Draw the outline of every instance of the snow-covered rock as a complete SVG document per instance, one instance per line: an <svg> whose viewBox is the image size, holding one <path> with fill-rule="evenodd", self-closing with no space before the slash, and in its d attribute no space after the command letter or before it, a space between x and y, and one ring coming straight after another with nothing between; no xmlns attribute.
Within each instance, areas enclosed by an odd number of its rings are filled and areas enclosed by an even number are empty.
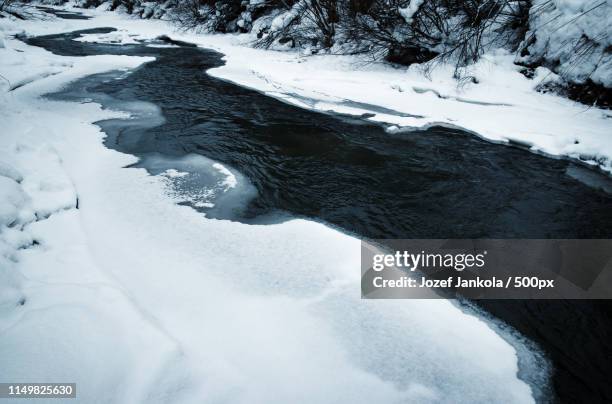
<svg viewBox="0 0 612 404"><path fill-rule="evenodd" d="M407 24L411 24L412 23L414 14L416 13L425 0L410 0L409 4L405 7L403 8L399 8L399 12L402 17L403 17Z"/></svg>
<svg viewBox="0 0 612 404"><path fill-rule="evenodd" d="M596 83L612 89L612 36L611 32L612 16L612 0L535 0L530 10L530 30L526 35L525 43L528 53L517 60L526 63L543 63L568 80L577 83L583 83L590 78Z"/></svg>

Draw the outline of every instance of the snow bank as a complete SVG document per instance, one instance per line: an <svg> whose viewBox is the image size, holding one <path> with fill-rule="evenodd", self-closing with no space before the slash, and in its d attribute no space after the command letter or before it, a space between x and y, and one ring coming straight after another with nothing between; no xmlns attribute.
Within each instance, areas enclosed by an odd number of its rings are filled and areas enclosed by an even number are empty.
<svg viewBox="0 0 612 404"><path fill-rule="evenodd" d="M56 382L60 380L77 382L79 402L145 402L150 389L144 387L156 382L158 371L180 361L180 348L147 320L117 283L112 281L93 260L77 205L80 200L70 172L78 168L68 165L63 157L89 151L78 146L79 136L101 139L95 128L82 122L68 106L62 111L46 109L47 103L37 97L83 75L111 68L132 68L148 59L106 58L86 58L79 60L60 58L12 39L7 39L5 48L0 49L0 74L8 78L12 85L4 87L0 95L0 114L2 121L0 144L0 329L1 338L0 355L5 380L17 382ZM84 105L79 112L90 111L90 117L110 115L93 105ZM11 25L5 21L2 27L9 35L18 32L26 23ZM86 163L79 170L88 171L92 166ZM71 141L65 138L71 134L76 138Z"/></svg>
<svg viewBox="0 0 612 404"><path fill-rule="evenodd" d="M22 189L16 181L11 178L0 176L0 194L4 197L2 201L0 201L0 226L9 226L18 223L18 219L23 210L22 210L28 199ZM19 220L20 222L24 220Z"/></svg>
<svg viewBox="0 0 612 404"><path fill-rule="evenodd" d="M9 38L0 53L0 71L16 79L29 74L24 66L41 66L50 62L62 67L53 75L42 75L7 93L5 87L0 104L3 126L0 141L0 160L4 162L1 199L7 207L0 231L1 265L0 356L6 381L77 382L78 402L158 403L246 402L251 403L318 402L534 402L529 386L517 378L517 353L506 340L514 338L506 332L498 336L483 319L464 313L448 301L369 301L360 299L360 241L317 223L301 220L266 226L248 225L222 220L212 220L167 196L167 175L152 176L141 168L125 168L137 159L103 147L103 133L90 122L122 116L92 103L79 104L41 99L39 95L56 90L77 77L114 69L137 67L148 58L105 56L76 58L58 57ZM100 26L120 26L148 35L168 29L161 23L155 25L104 14L90 20L20 22L27 32L46 33ZM267 64L269 76L284 67L288 72L279 76L285 86L297 71L289 67L298 62L291 56L264 53L259 69ZM238 67L239 49L225 43L230 52L228 66L216 72L260 83L261 78ZM325 61L321 79L329 85L338 73ZM325 91L358 89L347 81L358 76L345 74L340 84ZM8 64L6 55L18 50L23 58L19 64ZM532 352L522 362L537 366ZM175 168L170 177L187 170ZM373 71L362 74L372 80ZM293 83L306 88L308 82Z"/></svg>
<svg viewBox="0 0 612 404"><path fill-rule="evenodd" d="M278 14L272 21L270 25L270 31L277 31L282 29L288 26L298 15L298 14L303 7L303 2L296 2L291 8L288 12Z"/></svg>
<svg viewBox="0 0 612 404"><path fill-rule="evenodd" d="M412 24L414 14L416 13L425 0L410 0L409 4L404 8L399 8L399 12L400 14L404 19L407 24Z"/></svg>
<svg viewBox="0 0 612 404"><path fill-rule="evenodd" d="M612 53L609 48L612 44L612 35L610 35L610 25L612 21L612 3L608 0L536 0L532 6L530 12L530 31L526 34L528 55L518 60L529 63L540 63L544 61L545 65L554 66L554 70L570 81L580 83L584 83L589 77L596 83L612 89Z"/></svg>

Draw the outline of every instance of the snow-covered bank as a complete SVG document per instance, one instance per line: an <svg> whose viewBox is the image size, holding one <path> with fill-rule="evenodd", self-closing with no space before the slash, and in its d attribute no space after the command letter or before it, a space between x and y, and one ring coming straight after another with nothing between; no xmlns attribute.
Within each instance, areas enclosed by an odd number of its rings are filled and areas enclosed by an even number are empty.
<svg viewBox="0 0 612 404"><path fill-rule="evenodd" d="M122 167L134 163L136 158L103 147L103 133L90 122L123 115L91 103L78 104L41 99L40 95L55 90L78 77L112 69L134 68L148 59L111 56L72 58L55 56L7 37L0 53L0 73L12 83L22 83L3 87L0 100L1 224L0 355L5 381L77 381L78 402L97 402L438 402L533 402L532 391L518 376L517 352L506 340L514 337L505 332L499 336L483 320L464 313L447 301L360 301L359 241L317 223L299 220L268 226L251 226L228 221L210 220L167 196L166 182L139 169ZM35 21L5 28L39 34L102 26L126 26L133 22L106 14L88 21ZM153 36L162 32L165 27L134 20L135 29ZM527 351L523 372L543 372Z"/></svg>

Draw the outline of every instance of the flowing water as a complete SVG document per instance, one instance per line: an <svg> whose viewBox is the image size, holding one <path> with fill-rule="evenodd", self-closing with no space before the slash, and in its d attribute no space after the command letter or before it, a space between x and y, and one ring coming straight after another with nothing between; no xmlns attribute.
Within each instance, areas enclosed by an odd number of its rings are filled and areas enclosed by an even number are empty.
<svg viewBox="0 0 612 404"><path fill-rule="evenodd" d="M98 122L108 135L106 146L141 157L137 166L146 168L152 174L165 176L177 198L212 217L255 223L270 223L292 217L304 217L323 222L357 236L373 238L610 238L612 234L612 181L604 175L568 160L547 158L517 147L495 145L463 131L437 127L405 134L389 134L381 127L359 118L308 111L207 75L206 70L223 64L220 53L170 41L123 46L72 41L82 33L107 33L113 29L100 29L32 38L28 42L62 55L77 56L107 54L153 56L157 59L131 72L113 72L85 77L50 97L78 101L93 100L107 107L132 111L136 119ZM586 396L605 401L612 393L605 376L610 374L610 350L608 342L612 328L611 307L608 303L548 301L534 302L487 302L478 303L488 311L509 323L541 345L555 365L554 387L559 400L577 403Z"/></svg>

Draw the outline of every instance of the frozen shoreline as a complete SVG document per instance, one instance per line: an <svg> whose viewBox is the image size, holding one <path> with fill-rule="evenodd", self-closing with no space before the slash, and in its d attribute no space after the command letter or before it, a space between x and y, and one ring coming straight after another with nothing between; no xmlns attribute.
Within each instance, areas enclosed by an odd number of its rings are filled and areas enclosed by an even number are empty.
<svg viewBox="0 0 612 404"><path fill-rule="evenodd" d="M257 226L208 219L168 197L163 181L139 169L125 169L135 158L103 147L103 134L92 122L125 114L101 109L94 103L78 104L41 99L41 95L58 89L77 78L103 71L134 68L150 59L124 56L59 57L6 37L0 64L1 73L20 86L9 92L3 87L0 104L3 125L0 149L2 187L0 329L4 343L0 351L6 374L16 381L69 379L80 385L79 398L86 402L105 399L118 402L199 401L205 396L212 402L295 402L297 398L320 402L429 401L440 399L474 402L507 396L509 402L533 402L531 389L518 377L517 351L507 341L515 338L505 330L500 337L484 320L464 313L448 301L373 302L359 299L359 241L315 222L294 219L279 225ZM166 25L103 13L92 20L54 20L22 23L28 34L45 34L104 26L127 27L150 38L169 31ZM521 345L523 359L531 358L527 348Z"/></svg>

